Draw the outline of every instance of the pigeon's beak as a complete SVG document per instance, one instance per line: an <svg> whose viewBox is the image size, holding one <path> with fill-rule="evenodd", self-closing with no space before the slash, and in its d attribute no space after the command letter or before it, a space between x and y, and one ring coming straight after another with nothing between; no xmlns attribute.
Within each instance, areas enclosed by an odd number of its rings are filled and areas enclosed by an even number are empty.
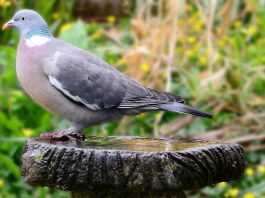
<svg viewBox="0 0 265 198"><path fill-rule="evenodd" d="M11 20L9 21L3 25L2 30L8 29L10 27L14 26L14 22L16 21L13 20Z"/></svg>

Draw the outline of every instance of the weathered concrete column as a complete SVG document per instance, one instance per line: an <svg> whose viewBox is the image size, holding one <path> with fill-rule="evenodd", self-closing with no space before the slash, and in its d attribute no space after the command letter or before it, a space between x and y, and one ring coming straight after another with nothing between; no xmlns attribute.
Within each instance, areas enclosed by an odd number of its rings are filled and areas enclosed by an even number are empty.
<svg viewBox="0 0 265 198"><path fill-rule="evenodd" d="M22 159L22 176L27 183L36 186L46 186L57 189L71 191L74 197L78 198L99 197L185 197L183 190L195 189L223 181L235 180L243 173L244 167L243 151L241 146L237 144L217 143L198 140L160 139L133 137L91 137L82 142L49 142L49 140L39 139L31 139L27 141Z"/></svg>

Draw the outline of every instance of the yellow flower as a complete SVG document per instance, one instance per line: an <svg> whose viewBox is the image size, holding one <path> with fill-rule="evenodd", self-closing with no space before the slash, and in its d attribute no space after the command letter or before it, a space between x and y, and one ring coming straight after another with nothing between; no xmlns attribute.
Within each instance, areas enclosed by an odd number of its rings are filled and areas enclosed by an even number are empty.
<svg viewBox="0 0 265 198"><path fill-rule="evenodd" d="M116 17L113 15L109 15L111 16L107 16L107 18L106 18L109 23L115 23L116 21Z"/></svg>
<svg viewBox="0 0 265 198"><path fill-rule="evenodd" d="M207 57L202 55L202 56L199 57L199 61L201 65L206 65L207 63ZM223 183L222 181L221 183Z"/></svg>
<svg viewBox="0 0 265 198"><path fill-rule="evenodd" d="M225 188L227 185L227 183L225 182L221 182L216 185L220 188Z"/></svg>
<svg viewBox="0 0 265 198"><path fill-rule="evenodd" d="M202 16L202 13L199 11L198 11L194 13L194 17L197 17L195 18L200 17Z"/></svg>
<svg viewBox="0 0 265 198"><path fill-rule="evenodd" d="M243 198L255 198L256 197L253 193L249 192L247 194L246 192L243 196Z"/></svg>
<svg viewBox="0 0 265 198"><path fill-rule="evenodd" d="M241 26L241 21L237 20L234 24L235 29L236 28L240 28Z"/></svg>
<svg viewBox="0 0 265 198"><path fill-rule="evenodd" d="M11 1L9 0L0 0L0 7L5 8L10 6L11 5Z"/></svg>
<svg viewBox="0 0 265 198"><path fill-rule="evenodd" d="M185 6L185 10L188 12L191 12L193 9L191 4L189 4Z"/></svg>
<svg viewBox="0 0 265 198"><path fill-rule="evenodd" d="M184 50L182 47L177 47L176 49L176 53L179 54L183 54ZM265 59L265 58L264 57L264 59Z"/></svg>
<svg viewBox="0 0 265 198"><path fill-rule="evenodd" d="M228 197L235 198L238 196L239 192L240 191L236 188L232 188L224 194L224 197Z"/></svg>
<svg viewBox="0 0 265 198"><path fill-rule="evenodd" d="M4 184L4 180L2 179L0 179L0 188L2 188Z"/></svg>
<svg viewBox="0 0 265 198"><path fill-rule="evenodd" d="M234 45L235 47L236 43L236 40L232 38L229 38L228 41L230 45Z"/></svg>
<svg viewBox="0 0 265 198"><path fill-rule="evenodd" d="M265 165L260 165L257 167L257 171L261 174L265 174Z"/></svg>
<svg viewBox="0 0 265 198"><path fill-rule="evenodd" d="M54 12L52 16L53 18L54 19L56 20L59 19L60 15L60 13L59 12L55 12L55 14Z"/></svg>
<svg viewBox="0 0 265 198"><path fill-rule="evenodd" d="M253 26L250 26L246 31L246 35L250 36L254 36L257 32L258 31L257 27Z"/></svg>
<svg viewBox="0 0 265 198"><path fill-rule="evenodd" d="M215 61L218 62L222 60L222 58L220 54L218 52L215 57Z"/></svg>
<svg viewBox="0 0 265 198"><path fill-rule="evenodd" d="M145 73L149 73L151 69L150 65L146 63L142 63L140 67L141 70Z"/></svg>
<svg viewBox="0 0 265 198"><path fill-rule="evenodd" d="M162 71L159 76L163 79L167 79L167 75L166 71Z"/></svg>
<svg viewBox="0 0 265 198"><path fill-rule="evenodd" d="M184 39L185 41L184 37L179 37L178 40L179 43L184 43Z"/></svg>
<svg viewBox="0 0 265 198"><path fill-rule="evenodd" d="M184 53L189 57L191 57L195 55L195 54L194 50L190 49L192 50L188 50Z"/></svg>
<svg viewBox="0 0 265 198"><path fill-rule="evenodd" d="M120 58L117 62L117 65L122 65L126 63L125 58L124 57Z"/></svg>
<svg viewBox="0 0 265 198"><path fill-rule="evenodd" d="M221 47L223 47L228 44L229 40L230 39L226 36L223 36L222 38L218 40L218 45Z"/></svg>
<svg viewBox="0 0 265 198"><path fill-rule="evenodd" d="M196 38L192 36L191 36L187 38L187 41L191 44L195 43L196 42Z"/></svg>
<svg viewBox="0 0 265 198"><path fill-rule="evenodd" d="M198 19L194 17L190 17L188 20L188 24L193 27L196 23L196 19Z"/></svg>
<svg viewBox="0 0 265 198"><path fill-rule="evenodd" d="M73 25L73 23L67 23L63 25L62 26L60 29L60 33L64 32L71 28Z"/></svg>
<svg viewBox="0 0 265 198"><path fill-rule="evenodd" d="M197 31L199 31L203 29L204 25L204 21L202 20L198 21L195 25L194 23L194 29Z"/></svg>
<svg viewBox="0 0 265 198"><path fill-rule="evenodd" d="M251 167L249 167L245 169L245 173L247 176L251 176L254 175L254 169Z"/></svg>
<svg viewBox="0 0 265 198"><path fill-rule="evenodd" d="M29 138L30 137L31 137L34 131L31 129L23 129L22 132L24 136Z"/></svg>
<svg viewBox="0 0 265 198"><path fill-rule="evenodd" d="M97 30L90 36L91 40L95 40L94 41L98 39L102 34L102 31L99 29Z"/></svg>

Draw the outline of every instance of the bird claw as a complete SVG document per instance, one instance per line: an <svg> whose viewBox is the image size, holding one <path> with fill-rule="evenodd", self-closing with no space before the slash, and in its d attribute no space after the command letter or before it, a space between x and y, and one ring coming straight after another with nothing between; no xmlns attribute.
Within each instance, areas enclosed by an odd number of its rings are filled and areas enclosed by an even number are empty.
<svg viewBox="0 0 265 198"><path fill-rule="evenodd" d="M70 133L66 131L61 131L57 132L49 133L44 133L40 134L40 138L44 139L48 139L56 141L65 141L72 140L70 141L84 140L85 138L85 136L83 134L79 133Z"/></svg>

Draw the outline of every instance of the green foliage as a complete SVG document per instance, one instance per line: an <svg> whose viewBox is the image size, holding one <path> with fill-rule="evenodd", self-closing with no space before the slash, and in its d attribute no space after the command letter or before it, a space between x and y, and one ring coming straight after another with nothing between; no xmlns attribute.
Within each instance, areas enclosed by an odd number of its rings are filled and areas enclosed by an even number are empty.
<svg viewBox="0 0 265 198"><path fill-rule="evenodd" d="M265 189L261 187L265 184L265 166L259 166L255 169L251 167L247 167L244 174L239 182L232 182L228 183L224 182L219 183L212 187L207 187L202 190L202 193L204 193L213 198L218 197L242 197L246 198L261 197L265 194ZM196 196L192 197L195 198Z"/></svg>
<svg viewBox="0 0 265 198"><path fill-rule="evenodd" d="M88 36L87 38L87 33L85 25L82 21L81 22L80 20L73 24L73 26L66 30L61 32L59 36L61 39L71 43L76 46L85 49L87 49L89 41Z"/></svg>

